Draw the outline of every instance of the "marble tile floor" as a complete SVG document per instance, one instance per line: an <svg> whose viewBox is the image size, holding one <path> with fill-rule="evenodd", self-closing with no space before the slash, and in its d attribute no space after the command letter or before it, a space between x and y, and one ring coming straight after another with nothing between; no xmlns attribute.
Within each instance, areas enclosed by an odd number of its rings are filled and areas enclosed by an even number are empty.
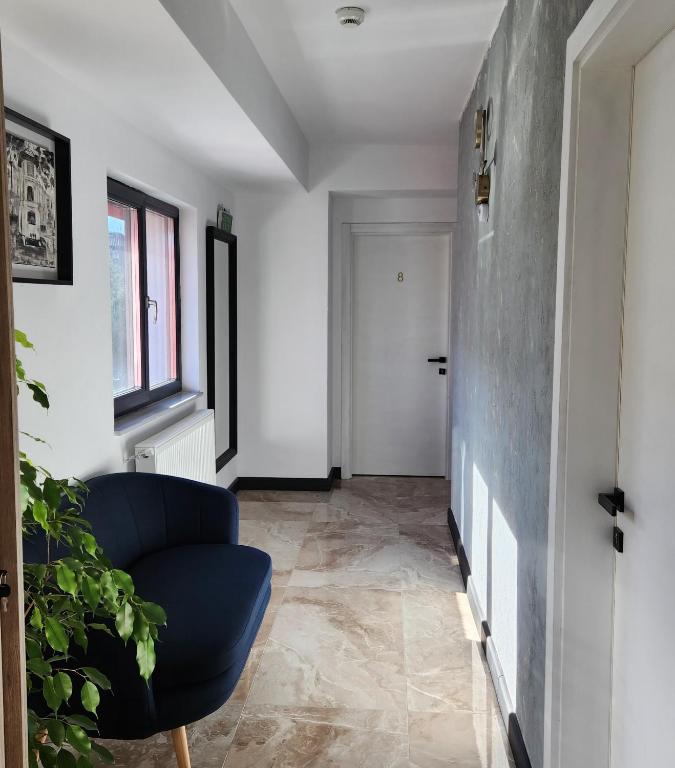
<svg viewBox="0 0 675 768"><path fill-rule="evenodd" d="M512 757L447 526L448 485L443 479L359 477L338 483L330 493L240 492L240 541L269 551L274 565L272 601L239 685L226 706L203 721L187 728L193 768L514 768ZM173 768L175 762L169 737L162 735L140 742L107 742L119 768Z"/></svg>

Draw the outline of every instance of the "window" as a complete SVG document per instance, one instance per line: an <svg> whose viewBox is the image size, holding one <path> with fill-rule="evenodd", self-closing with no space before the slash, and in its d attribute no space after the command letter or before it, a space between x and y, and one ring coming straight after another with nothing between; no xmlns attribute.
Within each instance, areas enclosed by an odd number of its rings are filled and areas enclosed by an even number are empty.
<svg viewBox="0 0 675 768"><path fill-rule="evenodd" d="M108 179L108 220L109 258L112 316L113 378L112 384L116 417L173 394L181 390L180 371L180 306L178 237L179 233L178 209L170 205L113 180Z"/></svg>

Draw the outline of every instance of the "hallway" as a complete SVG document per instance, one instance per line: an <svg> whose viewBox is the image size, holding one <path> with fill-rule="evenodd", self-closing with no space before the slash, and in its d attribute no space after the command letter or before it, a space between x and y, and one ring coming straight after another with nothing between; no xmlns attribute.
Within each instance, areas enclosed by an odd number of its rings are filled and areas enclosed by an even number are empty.
<svg viewBox="0 0 675 768"><path fill-rule="evenodd" d="M236 692L219 711L187 730L194 768L364 768L506 768L513 765L492 685L468 603L446 521L448 484L436 479L361 477L338 483L331 493L240 492L240 541L270 552L274 566L272 602ZM108 743L121 768L158 768L174 764L171 742L163 734L141 743Z"/></svg>

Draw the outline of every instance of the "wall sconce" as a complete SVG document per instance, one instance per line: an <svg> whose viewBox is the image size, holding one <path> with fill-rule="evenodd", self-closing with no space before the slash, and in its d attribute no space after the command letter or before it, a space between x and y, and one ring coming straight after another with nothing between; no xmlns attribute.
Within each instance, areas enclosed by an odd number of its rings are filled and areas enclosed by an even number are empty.
<svg viewBox="0 0 675 768"><path fill-rule="evenodd" d="M475 133L475 149L480 150L480 160L478 173L474 174L475 194L475 203L477 207L479 222L486 222L489 217L489 207L491 188L491 178L488 172L491 164L487 161L486 156L488 133L489 110L481 108L476 112Z"/></svg>

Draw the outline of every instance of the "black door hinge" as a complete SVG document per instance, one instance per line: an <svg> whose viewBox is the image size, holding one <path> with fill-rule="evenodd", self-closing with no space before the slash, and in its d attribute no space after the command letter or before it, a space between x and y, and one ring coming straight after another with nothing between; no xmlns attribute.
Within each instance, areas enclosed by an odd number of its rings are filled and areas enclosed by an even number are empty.
<svg viewBox="0 0 675 768"><path fill-rule="evenodd" d="M624 535L622 530L616 525L613 530L613 544L616 551L623 554L624 548Z"/></svg>

